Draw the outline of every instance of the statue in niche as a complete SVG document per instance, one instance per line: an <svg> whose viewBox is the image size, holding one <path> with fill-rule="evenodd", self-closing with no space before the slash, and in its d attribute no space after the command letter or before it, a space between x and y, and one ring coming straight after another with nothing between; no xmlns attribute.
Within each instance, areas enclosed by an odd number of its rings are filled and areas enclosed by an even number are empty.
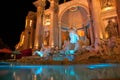
<svg viewBox="0 0 120 80"><path fill-rule="evenodd" d="M74 50L77 51L80 47L82 45L79 45L79 40L80 40L79 36L76 32L77 30L81 30L81 29L85 31L85 34L86 38L88 34L87 30L90 26L90 20L86 25L82 25L82 27L78 28L74 26L70 27L71 28L67 27L63 27L61 28L69 32L70 42L70 46L72 49L70 50Z"/></svg>
<svg viewBox="0 0 120 80"><path fill-rule="evenodd" d="M48 47L49 43L50 32L48 28L45 28L44 33L44 37L43 35L44 39L43 42L44 40L44 45L47 45Z"/></svg>
<svg viewBox="0 0 120 80"><path fill-rule="evenodd" d="M108 7L113 6L113 2L114 4L113 0L100 0L101 6L102 9L106 7Z"/></svg>
<svg viewBox="0 0 120 80"><path fill-rule="evenodd" d="M113 22L110 18L110 20L108 20L108 23L105 29L105 31L108 35L108 38L110 38L114 36L115 37L119 36L118 35L117 27L117 23Z"/></svg>

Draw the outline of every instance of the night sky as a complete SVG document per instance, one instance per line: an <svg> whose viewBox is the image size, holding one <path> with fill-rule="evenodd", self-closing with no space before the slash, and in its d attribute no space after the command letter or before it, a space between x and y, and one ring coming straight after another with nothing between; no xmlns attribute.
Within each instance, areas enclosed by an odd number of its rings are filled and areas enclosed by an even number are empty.
<svg viewBox="0 0 120 80"><path fill-rule="evenodd" d="M4 6L1 6L1 10L0 14L1 12L1 22L0 37L6 45L10 46L8 47L14 49L15 45L19 42L20 38L20 35L23 30L24 30L25 26L25 20L27 15L29 11L33 11L36 12L36 8L33 4L33 2L37 1L35 0L5 0L1 2L2 3L0 4ZM59 4L60 2L60 4L64 2L64 0L60 0ZM69 1L71 0L67 0L65 1ZM48 7L47 5L46 8ZM48 3L47 4L48 6Z"/></svg>
<svg viewBox="0 0 120 80"><path fill-rule="evenodd" d="M3 5L1 8L1 24L2 22L0 29L1 27L0 32L0 38L2 38L3 42L11 48L13 49L15 45L19 42L21 32L24 30L25 26L25 19L28 13L28 11L35 11L36 13L36 8L33 4L34 1L37 1L35 0L6 0L8 1L4 0L5 1L1 2L1 5Z"/></svg>

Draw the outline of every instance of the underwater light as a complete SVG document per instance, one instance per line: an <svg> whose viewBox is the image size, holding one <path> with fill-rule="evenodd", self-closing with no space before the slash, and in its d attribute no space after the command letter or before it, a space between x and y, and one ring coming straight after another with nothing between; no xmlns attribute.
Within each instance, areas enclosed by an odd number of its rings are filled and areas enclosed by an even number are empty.
<svg viewBox="0 0 120 80"><path fill-rule="evenodd" d="M88 68L91 69L96 69L109 67L114 67L116 65L114 64L91 64L93 65L89 65Z"/></svg>

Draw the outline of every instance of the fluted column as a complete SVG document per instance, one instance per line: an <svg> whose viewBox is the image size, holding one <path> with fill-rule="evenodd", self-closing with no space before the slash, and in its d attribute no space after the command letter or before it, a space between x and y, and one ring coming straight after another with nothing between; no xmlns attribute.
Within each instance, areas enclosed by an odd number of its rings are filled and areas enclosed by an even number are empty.
<svg viewBox="0 0 120 80"><path fill-rule="evenodd" d="M50 4L51 15L51 19L50 32L50 45L53 47L57 46L58 48L59 44L59 33L58 29L59 31L58 22L58 15L59 9L58 4L58 0L49 0Z"/></svg>
<svg viewBox="0 0 120 80"><path fill-rule="evenodd" d="M38 0L33 3L37 8L37 18L36 25L35 38L34 48L36 49L40 49L42 45L43 41L43 32L44 34L43 30L44 32L43 21L43 17L45 6L45 4L46 0Z"/></svg>

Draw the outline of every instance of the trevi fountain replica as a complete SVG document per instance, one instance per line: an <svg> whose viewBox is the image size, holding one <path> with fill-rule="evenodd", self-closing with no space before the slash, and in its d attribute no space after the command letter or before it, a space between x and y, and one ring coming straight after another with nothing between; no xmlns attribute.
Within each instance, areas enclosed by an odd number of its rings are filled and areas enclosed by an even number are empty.
<svg viewBox="0 0 120 80"><path fill-rule="evenodd" d="M68 0L70 1L64 0L64 2L59 4L59 0L36 0L38 1L33 2L33 4L36 8L37 12L29 11L28 14L25 20L26 22L24 31L22 31L19 42L16 46L16 50L19 50L32 49L32 56L27 56L20 58L22 59L17 60L18 62L38 64L68 64L89 63L95 63L99 62L100 63L113 62L120 63L120 13L118 5L120 5L118 0ZM48 8L45 7L48 6Z"/></svg>

